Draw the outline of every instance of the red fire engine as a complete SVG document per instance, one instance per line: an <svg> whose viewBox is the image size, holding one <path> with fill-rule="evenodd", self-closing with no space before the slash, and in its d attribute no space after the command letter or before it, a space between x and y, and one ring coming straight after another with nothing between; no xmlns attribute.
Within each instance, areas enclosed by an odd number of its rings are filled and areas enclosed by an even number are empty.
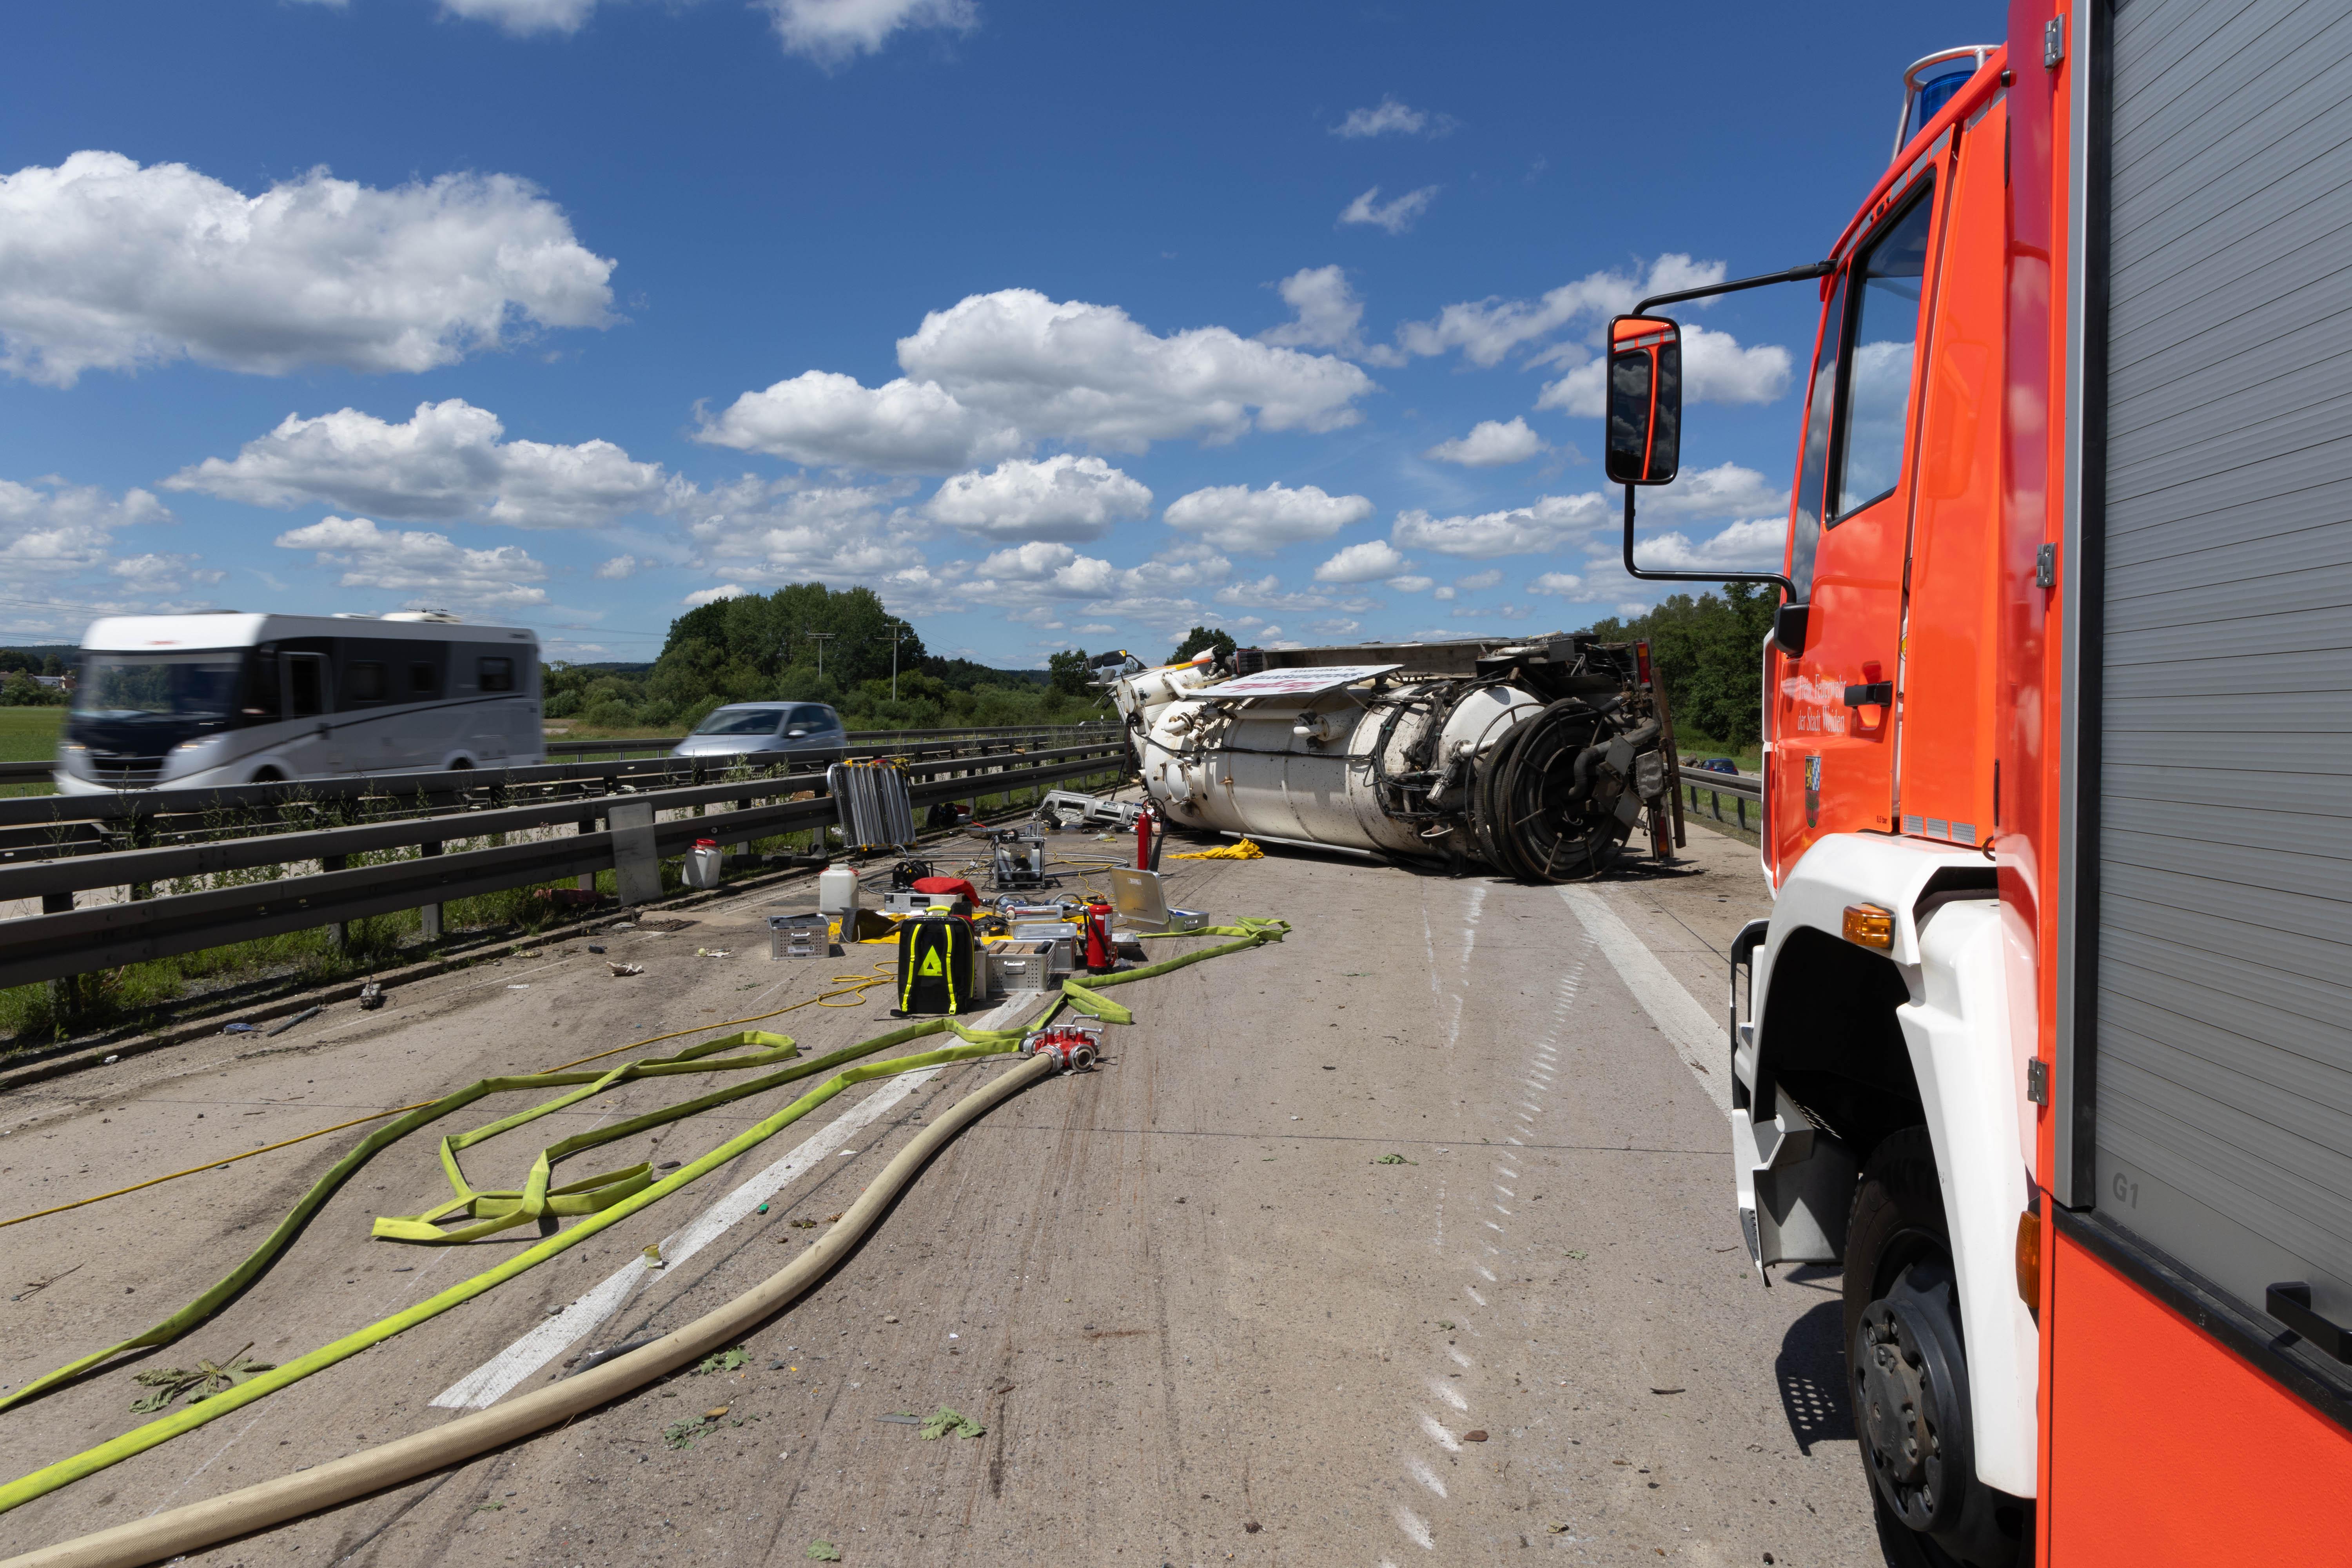
<svg viewBox="0 0 2352 1568"><path fill-rule="evenodd" d="M1777 901L1735 947L1731 1046L1739 1218L1755 1264L1843 1263L1850 1394L1881 1537L1893 1561L1937 1566L2352 1563L2352 4L2345 0L2013 0L2004 44L1937 55L1911 68L1895 159L1821 264L1650 300L1611 325L1607 469L1626 489L1626 564L1634 566L1633 488L1674 478L1680 437L1680 332L1658 306L1761 283L1812 280L1822 300L1772 637L1762 650L1767 757L1763 863Z"/></svg>

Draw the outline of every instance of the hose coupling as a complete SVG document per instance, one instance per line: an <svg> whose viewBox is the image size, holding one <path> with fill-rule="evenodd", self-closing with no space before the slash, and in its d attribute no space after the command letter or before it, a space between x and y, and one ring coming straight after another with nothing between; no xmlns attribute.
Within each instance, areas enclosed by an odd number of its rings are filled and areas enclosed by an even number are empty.
<svg viewBox="0 0 2352 1568"><path fill-rule="evenodd" d="M1026 1036L1020 1048L1023 1054L1038 1054L1052 1057L1064 1073L1092 1068L1100 1058L1101 1025L1070 1023L1053 1025Z"/></svg>

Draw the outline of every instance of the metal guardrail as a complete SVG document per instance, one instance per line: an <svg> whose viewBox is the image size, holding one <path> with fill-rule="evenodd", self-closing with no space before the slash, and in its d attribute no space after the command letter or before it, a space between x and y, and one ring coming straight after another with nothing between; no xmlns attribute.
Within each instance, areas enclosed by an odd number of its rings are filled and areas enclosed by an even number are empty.
<svg viewBox="0 0 2352 1568"><path fill-rule="evenodd" d="M49 782L54 771L54 763L46 761L35 762L0 762L0 784Z"/></svg>
<svg viewBox="0 0 2352 1568"><path fill-rule="evenodd" d="M1070 725L1029 725L913 730L847 731L853 747L888 747L909 742L1042 735L1050 741L1072 743L1100 734L1117 733L1121 727L1113 720ZM684 736L603 738L581 740L550 739L544 747L548 756L582 757L622 752L667 750L682 742Z"/></svg>
<svg viewBox="0 0 2352 1568"><path fill-rule="evenodd" d="M793 774L557 802L504 811L444 816L203 845L135 850L0 869L0 898L70 898L72 890L229 869L412 847L424 850L414 858L0 921L0 987L25 984L446 902L684 854L698 838L734 844L834 824L838 810L820 774ZM940 759L909 768L929 776L909 790L917 806L1006 793L1126 768L1124 740L1044 752ZM445 840L565 823L579 825L577 834L455 853L435 853ZM659 820L659 813L721 803L736 803L726 812ZM758 806L758 797L812 791L814 796Z"/></svg>
<svg viewBox="0 0 2352 1568"><path fill-rule="evenodd" d="M300 826L283 821L288 815L402 811L421 815L520 804L533 798L593 798L606 794L705 783L739 767L823 766L835 761L889 756L919 761L955 756L1011 754L1049 743L1047 731L1031 731L973 741L862 745L841 750L802 752L772 763L752 763L743 754L549 763L502 768L353 775L218 788L126 790L85 795L53 795L0 799L0 866L143 846L176 837L237 837Z"/></svg>
<svg viewBox="0 0 2352 1568"><path fill-rule="evenodd" d="M1724 821L1723 804L1725 797L1733 800L1736 823L1743 830L1759 830L1761 819L1762 780L1759 775L1719 773L1710 770L1685 766L1678 771L1678 787L1687 792L1689 810L1696 813L1701 793L1711 795L1711 815L1716 821ZM1758 802L1758 823L1752 826L1748 819L1748 802Z"/></svg>

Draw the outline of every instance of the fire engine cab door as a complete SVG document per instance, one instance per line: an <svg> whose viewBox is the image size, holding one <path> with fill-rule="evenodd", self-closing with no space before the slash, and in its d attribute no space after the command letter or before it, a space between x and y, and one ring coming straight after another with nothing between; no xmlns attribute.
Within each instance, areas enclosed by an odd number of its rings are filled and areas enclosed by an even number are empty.
<svg viewBox="0 0 2352 1568"><path fill-rule="evenodd" d="M1923 174L1863 241L1830 300L1818 354L1798 497L1790 573L1811 605L1803 654L1775 657L1769 855L1777 876L1784 876L1815 839L1831 833L1894 830L1894 738L1906 558L1913 492L1914 366L1923 359L1936 204L1933 178Z"/></svg>

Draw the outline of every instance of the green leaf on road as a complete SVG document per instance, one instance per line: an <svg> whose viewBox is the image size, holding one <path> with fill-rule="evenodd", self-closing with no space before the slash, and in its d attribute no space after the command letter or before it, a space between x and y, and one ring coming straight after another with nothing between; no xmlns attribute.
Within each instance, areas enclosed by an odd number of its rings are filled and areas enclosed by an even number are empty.
<svg viewBox="0 0 2352 1568"><path fill-rule="evenodd" d="M808 1559L824 1562L842 1562L842 1553L838 1547L824 1540L818 1540L811 1542L806 1551Z"/></svg>

